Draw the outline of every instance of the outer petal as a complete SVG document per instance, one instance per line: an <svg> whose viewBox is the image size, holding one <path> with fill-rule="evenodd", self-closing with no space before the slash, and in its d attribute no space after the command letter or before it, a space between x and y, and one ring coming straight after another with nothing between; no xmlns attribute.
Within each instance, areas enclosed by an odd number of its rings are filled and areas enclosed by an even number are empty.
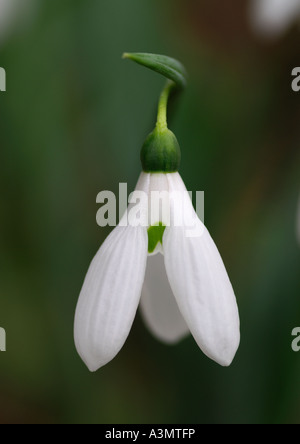
<svg viewBox="0 0 300 444"><path fill-rule="evenodd" d="M80 295L75 316L75 341L78 353L91 371L95 371L113 359L122 347L130 331L140 299L145 273L147 254L147 232L145 228L139 227L122 227L118 226L105 241L91 264Z"/></svg>
<svg viewBox="0 0 300 444"><path fill-rule="evenodd" d="M186 226L167 228L163 239L166 269L169 280L180 310L188 325L198 345L207 356L225 367L230 365L238 348L240 340L239 323L239 316L235 296L224 265L217 249L207 230L199 220L196 220L202 230L202 235L197 237L186 237ZM186 189L179 175L168 174L171 189ZM190 213L194 211L190 202Z"/></svg>
<svg viewBox="0 0 300 444"><path fill-rule="evenodd" d="M297 20L297 17L300 13L300 4L299 0L252 0L250 12L250 18L253 26L256 31L262 34L273 36L278 35L286 30L291 24Z"/></svg>
<svg viewBox="0 0 300 444"><path fill-rule="evenodd" d="M169 344L176 343L188 334L189 330L179 310L168 280L166 273L163 256L160 254L148 257L144 286L142 291L141 310L146 324L155 337Z"/></svg>

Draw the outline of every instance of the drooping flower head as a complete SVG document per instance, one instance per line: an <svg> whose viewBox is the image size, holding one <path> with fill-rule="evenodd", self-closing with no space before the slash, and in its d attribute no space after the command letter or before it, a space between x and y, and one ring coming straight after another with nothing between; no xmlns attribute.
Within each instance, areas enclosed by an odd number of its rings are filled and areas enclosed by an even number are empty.
<svg viewBox="0 0 300 444"><path fill-rule="evenodd" d="M239 315L234 292L221 257L209 233L196 214L185 186L178 172L181 156L178 141L167 125L167 104L170 95L185 86L186 80L185 70L179 62L169 57L138 53L123 56L164 75L168 80L160 99L156 127L146 140L141 152L142 170L135 192L130 198L128 210L101 247L91 264L80 295L75 315L75 341L78 352L90 370L95 371L113 359L122 347L131 329L139 304L146 324L157 338L167 343L175 343L191 332L198 345L207 356L223 366L230 366L240 343Z"/></svg>

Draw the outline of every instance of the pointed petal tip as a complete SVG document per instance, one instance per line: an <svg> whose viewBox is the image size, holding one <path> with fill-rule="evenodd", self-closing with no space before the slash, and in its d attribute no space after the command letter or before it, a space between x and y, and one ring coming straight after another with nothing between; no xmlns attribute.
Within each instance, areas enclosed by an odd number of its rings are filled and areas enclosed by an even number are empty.
<svg viewBox="0 0 300 444"><path fill-rule="evenodd" d="M86 366L90 372L91 373L95 373L97 372L105 366L110 361L103 363L99 363L91 362L87 363L86 361L83 361Z"/></svg>
<svg viewBox="0 0 300 444"><path fill-rule="evenodd" d="M230 367L232 364L239 348L240 342L240 337L239 333L235 341L233 342L226 347L222 348L222 349L217 351L215 350L211 353L204 353L211 359L221 366L224 367Z"/></svg>
<svg viewBox="0 0 300 444"><path fill-rule="evenodd" d="M101 367L101 366L99 367L98 365L96 366L92 364L93 365L88 365L85 361L85 364L90 372L92 373L96 373Z"/></svg>
<svg viewBox="0 0 300 444"><path fill-rule="evenodd" d="M107 354L107 351L102 350L97 350L89 343L84 346L80 342L79 343L75 336L75 347L79 356L85 365L91 373L95 373L115 358L116 353Z"/></svg>
<svg viewBox="0 0 300 444"><path fill-rule="evenodd" d="M85 359L81 358L85 365L91 373L95 373L99 370L107 364L105 363L106 364L101 363L97 363L89 361L88 361Z"/></svg>
<svg viewBox="0 0 300 444"><path fill-rule="evenodd" d="M234 360L235 356L235 353L234 356L225 356L221 358L218 359L217 364L218 364L223 367L227 368L231 366Z"/></svg>
<svg viewBox="0 0 300 444"><path fill-rule="evenodd" d="M86 344L85 348L78 339L78 338L75 331L75 347L78 354L82 361L91 373L95 373L96 372L102 367L105 365L100 361L98 355L97 357L95 353L93 353L91 349L90 344ZM84 347L85 351L83 352L82 348L83 349Z"/></svg>

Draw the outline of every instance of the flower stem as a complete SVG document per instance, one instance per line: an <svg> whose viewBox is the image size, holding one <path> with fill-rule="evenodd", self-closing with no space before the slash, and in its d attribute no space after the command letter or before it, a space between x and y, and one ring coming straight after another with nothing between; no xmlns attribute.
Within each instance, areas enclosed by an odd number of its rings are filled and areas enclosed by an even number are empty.
<svg viewBox="0 0 300 444"><path fill-rule="evenodd" d="M168 80L166 85L160 97L159 103L158 110L157 122L156 127L158 131L162 132L168 128L167 121L167 108L170 95L173 89L177 85L172 81Z"/></svg>

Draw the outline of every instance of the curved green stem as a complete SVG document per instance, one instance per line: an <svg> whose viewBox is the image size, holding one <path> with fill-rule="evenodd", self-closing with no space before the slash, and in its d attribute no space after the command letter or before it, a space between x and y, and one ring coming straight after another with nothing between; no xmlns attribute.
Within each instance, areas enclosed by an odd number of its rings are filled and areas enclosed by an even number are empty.
<svg viewBox="0 0 300 444"><path fill-rule="evenodd" d="M156 126L159 131L162 131L167 129L168 128L167 121L167 109L169 98L173 89L177 86L176 85L173 81L167 81L167 83L160 97L158 109L157 123Z"/></svg>

